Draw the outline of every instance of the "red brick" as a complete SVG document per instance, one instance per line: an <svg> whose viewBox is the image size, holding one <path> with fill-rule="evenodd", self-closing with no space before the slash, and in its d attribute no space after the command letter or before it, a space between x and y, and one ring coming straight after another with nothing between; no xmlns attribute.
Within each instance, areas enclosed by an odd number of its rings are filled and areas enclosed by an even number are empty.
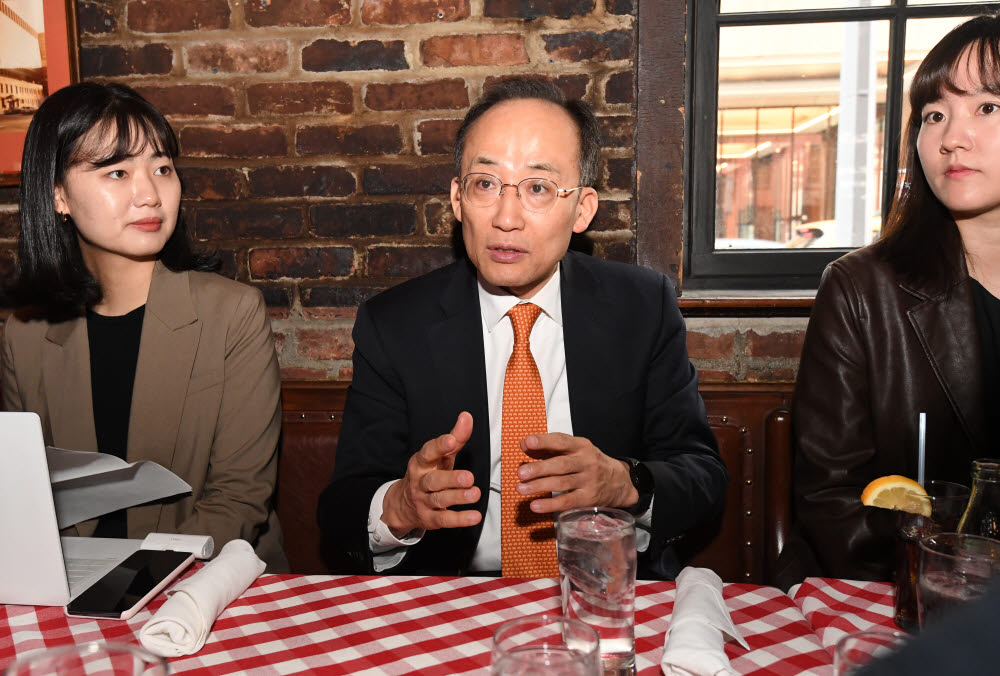
<svg viewBox="0 0 1000 676"><path fill-rule="evenodd" d="M779 357L796 358L800 357L805 334L805 330L779 331L761 334L754 330L749 330L746 335L747 340L745 352L748 356L761 357Z"/></svg>
<svg viewBox="0 0 1000 676"><path fill-rule="evenodd" d="M217 200L222 199L236 199L242 195L244 179L242 172L235 169L191 167L181 167L179 171L183 186L185 199Z"/></svg>
<svg viewBox="0 0 1000 676"><path fill-rule="evenodd" d="M222 276L231 279L238 279L237 253L231 249L211 249L208 242L195 242L195 248L199 251L205 253L213 253L220 260L220 266L216 273Z"/></svg>
<svg viewBox="0 0 1000 676"><path fill-rule="evenodd" d="M287 68L289 61L289 49L287 40L279 39L250 41L246 40L231 40L190 44L184 48L188 71L194 73L237 73L250 74L279 71Z"/></svg>
<svg viewBox="0 0 1000 676"><path fill-rule="evenodd" d="M728 371L716 369L704 369L698 368L699 383L729 383L736 382L736 378L734 374Z"/></svg>
<svg viewBox="0 0 1000 676"><path fill-rule="evenodd" d="M255 27L284 26L339 26L351 22L350 7L350 0L258 0L245 3L246 24Z"/></svg>
<svg viewBox="0 0 1000 676"><path fill-rule="evenodd" d="M613 242L601 243L597 248L596 255L602 258L627 263L636 263L635 243L633 238L627 242Z"/></svg>
<svg viewBox="0 0 1000 676"><path fill-rule="evenodd" d="M596 232L606 231L629 230L632 222L631 211L631 203L627 201L600 200L597 212L588 229Z"/></svg>
<svg viewBox="0 0 1000 676"><path fill-rule="evenodd" d="M296 208L285 208L267 204L257 205L202 208L196 210L194 223L197 237L203 239L216 240L258 238L281 238L294 237L303 234L304 224L301 210Z"/></svg>
<svg viewBox="0 0 1000 676"><path fill-rule="evenodd" d="M394 71L407 69L409 65L406 59L403 41L392 41L384 42L373 40L365 40L355 43L329 39L319 39L303 47L301 56L303 70L314 72L376 70Z"/></svg>
<svg viewBox="0 0 1000 676"><path fill-rule="evenodd" d="M251 114L284 114L329 113L348 114L354 111L353 91L349 83L323 81L315 82L263 83L251 85L247 89L248 108Z"/></svg>
<svg viewBox="0 0 1000 676"><path fill-rule="evenodd" d="M284 130L281 126L231 125L187 127L181 130L180 137L183 155L194 156L219 156L243 158L276 156L285 155L287 151L287 141Z"/></svg>
<svg viewBox="0 0 1000 676"><path fill-rule="evenodd" d="M500 81L515 78L526 78L551 82L561 89L565 97L570 100L583 99L586 95L586 90L590 80L590 75L567 75L554 77L536 74L511 74L507 75L487 77L484 83L484 91Z"/></svg>
<svg viewBox="0 0 1000 676"><path fill-rule="evenodd" d="M353 378L353 368L349 366L345 366L338 370L337 380L348 382L351 382Z"/></svg>
<svg viewBox="0 0 1000 676"><path fill-rule="evenodd" d="M235 93L231 87L215 85L180 85L164 87L140 86L134 87L138 92L166 115L217 115L232 116L235 112Z"/></svg>
<svg viewBox="0 0 1000 676"><path fill-rule="evenodd" d="M319 237L351 237L374 236L409 235L414 233L416 228L416 209L411 203L389 203L373 204L350 204L316 205L310 207L310 218L313 232Z"/></svg>
<svg viewBox="0 0 1000 676"><path fill-rule="evenodd" d="M131 0L127 5L128 25L133 31L151 33L172 33L186 31L221 29L228 28L230 24L230 9L227 0Z"/></svg>
<svg viewBox="0 0 1000 676"><path fill-rule="evenodd" d="M600 127L602 138L602 146L607 147L619 147L631 149L633 145L634 125L635 121L632 116L606 116L597 118Z"/></svg>
<svg viewBox="0 0 1000 676"><path fill-rule="evenodd" d="M422 62L427 66L433 67L442 66L468 66L489 65L496 66L513 65L529 63L529 58L525 48L524 36L519 34L486 34L475 35L435 36L421 42L420 49Z"/></svg>
<svg viewBox="0 0 1000 676"><path fill-rule="evenodd" d="M118 26L116 16L106 1L95 2L78 0L76 4L78 29L82 34L104 34L116 31Z"/></svg>
<svg viewBox="0 0 1000 676"><path fill-rule="evenodd" d="M630 70L623 72L615 73L608 77L605 87L604 101L609 104L628 104L633 102L634 98L634 83L633 72Z"/></svg>
<svg viewBox="0 0 1000 676"><path fill-rule="evenodd" d="M125 47L118 45L103 45L84 47L80 50L79 65L82 79L100 76L118 76L140 74L166 74L171 72L173 64L173 50L165 44L155 43L136 47Z"/></svg>
<svg viewBox="0 0 1000 676"><path fill-rule="evenodd" d="M282 331L277 329L273 329L273 334L275 346L275 351L279 359L282 357L285 345L288 341L287 335Z"/></svg>
<svg viewBox="0 0 1000 676"><path fill-rule="evenodd" d="M561 19L568 19L575 16L583 16L592 12L595 8L595 0L531 0L527 3L523 0L485 0L484 16L499 18L518 18L528 20L532 20L537 18L550 17Z"/></svg>
<svg viewBox="0 0 1000 676"><path fill-rule="evenodd" d="M734 359L735 336L732 332L716 336L697 331L687 331L687 347L690 359Z"/></svg>
<svg viewBox="0 0 1000 676"><path fill-rule="evenodd" d="M327 371L323 369L300 367L281 367L280 371L282 380L327 380L328 376Z"/></svg>
<svg viewBox="0 0 1000 676"><path fill-rule="evenodd" d="M19 232L19 211L0 211L0 237L5 238L14 238L18 236Z"/></svg>
<svg viewBox="0 0 1000 676"><path fill-rule="evenodd" d="M606 11L610 14L617 15L636 15L636 0L605 0Z"/></svg>
<svg viewBox="0 0 1000 676"><path fill-rule="evenodd" d="M288 248L263 248L250 250L249 266L252 277L258 279L304 278L343 277L351 274L354 267L354 250L349 247L317 247L311 248L292 247Z"/></svg>
<svg viewBox="0 0 1000 676"><path fill-rule="evenodd" d="M574 62L613 61L628 59L633 56L633 38L631 32L623 30L614 30L602 33L590 31L567 33L546 34L542 36L546 51L555 61Z"/></svg>
<svg viewBox="0 0 1000 676"><path fill-rule="evenodd" d="M0 204L9 204L16 205L18 202L19 187L15 185L16 186L0 186Z"/></svg>
<svg viewBox="0 0 1000 676"><path fill-rule="evenodd" d="M452 163L420 166L404 165L388 165L380 167L369 167L364 170L363 179L363 191L370 195L399 194L432 194L449 193L454 171Z"/></svg>
<svg viewBox="0 0 1000 676"><path fill-rule="evenodd" d="M327 318L349 316L356 314L356 310L359 305L383 290L379 287L362 286L309 285L301 287L301 299L304 315L313 318Z"/></svg>
<svg viewBox="0 0 1000 676"><path fill-rule="evenodd" d="M13 280L16 267L16 257L15 252L11 249L2 248L4 249L0 249L0 279L5 280Z"/></svg>
<svg viewBox="0 0 1000 676"><path fill-rule="evenodd" d="M323 360L334 359L350 359L354 348L354 344L351 335L351 328L304 328L295 330L296 345L298 357Z"/></svg>
<svg viewBox="0 0 1000 676"><path fill-rule="evenodd" d="M263 283L257 282L252 285L261 291L267 306L270 311L277 310L283 310L287 312L291 307L293 296L293 289L286 285L274 283Z"/></svg>
<svg viewBox="0 0 1000 676"><path fill-rule="evenodd" d="M302 155L323 155L327 154L357 156L396 154L403 149L402 136L399 126L382 124L357 127L342 125L303 126L299 128L296 134L296 151Z"/></svg>
<svg viewBox="0 0 1000 676"><path fill-rule="evenodd" d="M633 158L609 158L606 162L606 187L610 190L632 190L633 184L632 176L633 162Z"/></svg>
<svg viewBox="0 0 1000 676"><path fill-rule="evenodd" d="M465 109L470 104L465 80L459 79L447 79L415 83L371 84L367 85L364 100L369 109L379 111L402 110Z"/></svg>
<svg viewBox="0 0 1000 676"><path fill-rule="evenodd" d="M362 9L362 21L367 24L379 24L400 25L435 22L433 21L453 22L468 18L470 14L469 0L363 0Z"/></svg>
<svg viewBox="0 0 1000 676"><path fill-rule="evenodd" d="M404 247L388 246L374 246L368 250L368 276L401 277L410 278L415 277L448 264L455 260L455 252L452 247L438 246Z"/></svg>
<svg viewBox="0 0 1000 676"><path fill-rule="evenodd" d="M748 369L745 378L745 382L762 382L793 383L796 379L796 369L792 367L773 367L775 368Z"/></svg>
<svg viewBox="0 0 1000 676"><path fill-rule="evenodd" d="M342 197L353 193L356 186L355 178L351 172L341 167L321 165L322 166L270 166L253 169L248 173L249 185L251 194L262 197Z"/></svg>
<svg viewBox="0 0 1000 676"><path fill-rule="evenodd" d="M417 146L419 153L423 155L446 154L450 155L453 151L456 133L461 124L461 120L455 119L448 120L427 120L419 123L417 127Z"/></svg>
<svg viewBox="0 0 1000 676"><path fill-rule="evenodd" d="M439 234L452 234L459 227L454 215L450 202L429 201L425 208L425 220L427 233L432 235Z"/></svg>

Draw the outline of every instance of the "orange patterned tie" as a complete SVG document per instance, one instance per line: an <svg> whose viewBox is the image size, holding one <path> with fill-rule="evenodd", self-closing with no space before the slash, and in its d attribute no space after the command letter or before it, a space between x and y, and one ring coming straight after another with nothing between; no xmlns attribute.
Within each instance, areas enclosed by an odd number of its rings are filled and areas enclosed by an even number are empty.
<svg viewBox="0 0 1000 676"><path fill-rule="evenodd" d="M554 524L551 515L535 514L529 507L531 500L540 496L522 496L516 492L517 470L520 465L534 461L522 452L519 444L527 435L547 433L544 393L538 369L529 349L529 336L533 325L541 312L540 306L528 303L516 305L508 311L514 334L514 347L506 368L503 395L501 445L501 519L502 575L506 577L558 577Z"/></svg>

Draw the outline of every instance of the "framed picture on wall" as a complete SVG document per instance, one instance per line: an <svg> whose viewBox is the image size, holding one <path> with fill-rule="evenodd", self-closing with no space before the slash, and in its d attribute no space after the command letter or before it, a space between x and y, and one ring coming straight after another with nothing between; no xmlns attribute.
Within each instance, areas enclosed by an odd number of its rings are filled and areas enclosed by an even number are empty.
<svg viewBox="0 0 1000 676"><path fill-rule="evenodd" d="M20 179L20 162L25 136L33 114L48 94L78 80L76 15L74 0L0 0L0 185L17 185Z"/></svg>

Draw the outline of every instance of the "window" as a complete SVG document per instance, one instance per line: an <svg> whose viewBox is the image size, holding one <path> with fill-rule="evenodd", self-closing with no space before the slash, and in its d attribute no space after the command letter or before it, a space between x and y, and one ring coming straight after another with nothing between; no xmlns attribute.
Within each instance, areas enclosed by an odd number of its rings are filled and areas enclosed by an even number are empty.
<svg viewBox="0 0 1000 676"><path fill-rule="evenodd" d="M687 220L684 289L814 289L825 264L877 237L894 191L907 84L926 53L953 26L998 4L917 0L721 0L689 3L688 64Z"/></svg>

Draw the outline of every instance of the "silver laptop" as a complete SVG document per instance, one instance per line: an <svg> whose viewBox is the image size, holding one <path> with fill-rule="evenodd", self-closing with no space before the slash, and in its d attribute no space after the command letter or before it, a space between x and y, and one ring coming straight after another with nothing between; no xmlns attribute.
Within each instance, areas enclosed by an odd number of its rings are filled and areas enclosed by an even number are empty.
<svg viewBox="0 0 1000 676"><path fill-rule="evenodd" d="M61 538L59 534L40 419L36 413L0 412L0 553L0 604L15 604L49 606L64 605L141 547L141 540L94 538Z"/></svg>

